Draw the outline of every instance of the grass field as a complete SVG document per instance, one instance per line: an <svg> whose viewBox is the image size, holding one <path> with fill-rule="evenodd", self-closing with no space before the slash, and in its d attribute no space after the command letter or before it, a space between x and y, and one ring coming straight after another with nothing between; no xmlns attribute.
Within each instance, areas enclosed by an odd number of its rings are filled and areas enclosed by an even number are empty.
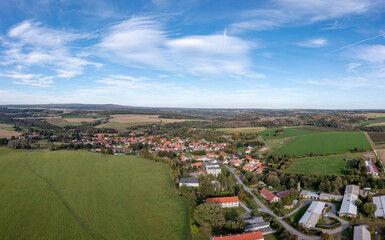
<svg viewBox="0 0 385 240"><path fill-rule="evenodd" d="M69 119L74 118L92 118L90 119L95 118L95 119L98 118L105 118L108 116L102 115L67 115L62 117L67 119L68 117Z"/></svg>
<svg viewBox="0 0 385 240"><path fill-rule="evenodd" d="M363 149L372 148L364 133L360 132L327 132L321 133L308 135L297 137L272 153L273 154L290 154L300 156L306 155L312 152L315 154L341 154L346 153L352 150L356 147Z"/></svg>
<svg viewBox="0 0 385 240"><path fill-rule="evenodd" d="M309 208L310 204L308 204L306 205L301 208L295 213L291 216L289 217L293 218L296 223L298 223L307 210Z"/></svg>
<svg viewBox="0 0 385 240"><path fill-rule="evenodd" d="M57 126L65 126L70 124L64 119L60 117L54 117L52 118L46 118L46 121L52 125Z"/></svg>
<svg viewBox="0 0 385 240"><path fill-rule="evenodd" d="M111 115L111 117L107 123L103 124L97 126L97 128L111 128L115 129L120 132L126 132L128 127L140 125L142 125L160 123L172 123L176 122L195 121L199 121L201 120L191 119L169 119L159 118L159 115L148 115L128 114L124 114L120 115Z"/></svg>
<svg viewBox="0 0 385 240"><path fill-rule="evenodd" d="M2 207L0 213L0 231L1 239L190 239L188 210L186 201L175 193L168 166L135 156L121 156L103 155L82 151L72 152L67 151L49 152L25 151L0 148L0 203Z"/></svg>
<svg viewBox="0 0 385 240"><path fill-rule="evenodd" d="M369 120L363 123L363 124L368 125L375 126L376 124L380 124L385 122L385 116L383 117L376 117L376 119L374 120Z"/></svg>
<svg viewBox="0 0 385 240"><path fill-rule="evenodd" d="M220 128L215 130L227 133L253 133L258 132L256 133L263 131L261 130L267 129L264 127L245 127L241 128Z"/></svg>
<svg viewBox="0 0 385 240"><path fill-rule="evenodd" d="M266 140L279 139L302 136L317 133L321 133L318 131L314 131L309 129L295 128L284 128L285 132L278 136L274 136L276 130L278 130L278 128L273 128L275 129L268 129L261 131L260 136ZM268 135L270 132L270 136Z"/></svg>
<svg viewBox="0 0 385 240"><path fill-rule="evenodd" d="M19 132L5 129L1 128L0 129L0 138L7 138L9 139L13 137L11 136L19 137L17 136L22 135Z"/></svg>
<svg viewBox="0 0 385 240"><path fill-rule="evenodd" d="M353 159L358 158L362 156L361 152L356 154L348 154L333 156L317 157L296 159L294 163L286 172L305 174L327 174L346 175L347 163L344 159L348 158L349 159Z"/></svg>

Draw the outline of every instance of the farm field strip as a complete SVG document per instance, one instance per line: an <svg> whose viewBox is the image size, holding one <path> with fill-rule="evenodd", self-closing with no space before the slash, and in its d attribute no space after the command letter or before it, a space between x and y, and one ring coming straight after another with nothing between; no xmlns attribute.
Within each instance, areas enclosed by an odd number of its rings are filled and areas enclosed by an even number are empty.
<svg viewBox="0 0 385 240"><path fill-rule="evenodd" d="M257 133L262 131L266 129L265 127L243 127L239 128L220 128L216 129L216 131L220 131L226 133Z"/></svg>
<svg viewBox="0 0 385 240"><path fill-rule="evenodd" d="M312 134L321 133L320 131L316 131L305 129L290 127L292 128L282 128L285 130L282 134L278 136L274 136L276 130L280 129L279 128L269 129L264 130L260 132L261 137L265 140L278 139L282 139L291 137L295 137L307 135ZM270 132L270 136L268 135Z"/></svg>
<svg viewBox="0 0 385 240"><path fill-rule="evenodd" d="M96 236L100 239L188 239L190 235L187 202L175 193L168 166L135 156L121 156L103 155L81 151L68 151L46 152L19 150L0 148L0 203L2 207L0 229L2 239L95 239ZM61 195L75 215L93 232L95 236L90 235L74 218L55 192L53 188ZM28 163L33 171L48 181L44 181L30 170L24 161Z"/></svg>
<svg viewBox="0 0 385 240"><path fill-rule="evenodd" d="M291 141L285 145L276 150L271 154L290 154L298 156L306 155L310 153L319 154L341 154L349 152L356 147L363 149L367 149L371 148L371 145L363 132L326 132L322 133L300 136L295 138Z"/></svg>
<svg viewBox="0 0 385 240"><path fill-rule="evenodd" d="M362 157L362 153L356 153L354 154L349 154L330 156L313 157L296 159L290 168L286 170L286 172L304 174L328 174L345 175L348 164L344 159L350 159L350 160Z"/></svg>
<svg viewBox="0 0 385 240"><path fill-rule="evenodd" d="M12 136L18 137L20 134L20 133L16 131L6 130L7 129L0 128L0 138L10 138L8 139L12 138Z"/></svg>

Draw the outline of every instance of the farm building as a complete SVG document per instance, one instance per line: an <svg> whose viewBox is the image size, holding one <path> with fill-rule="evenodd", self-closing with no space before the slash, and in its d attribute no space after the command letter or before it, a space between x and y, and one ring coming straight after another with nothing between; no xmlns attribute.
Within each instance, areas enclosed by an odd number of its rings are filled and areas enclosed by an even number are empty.
<svg viewBox="0 0 385 240"><path fill-rule="evenodd" d="M281 198L283 198L283 197L290 194L293 190L283 190L285 191L280 191L275 194Z"/></svg>
<svg viewBox="0 0 385 240"><path fill-rule="evenodd" d="M263 222L259 222L254 224L248 225L245 226L244 229L245 232L250 232L257 231L259 230L268 228L270 225L270 223L265 221Z"/></svg>
<svg viewBox="0 0 385 240"><path fill-rule="evenodd" d="M377 196L372 198L372 203L376 205L377 206L377 210L374 212L374 216L377 217L385 217L385 196Z"/></svg>
<svg viewBox="0 0 385 240"><path fill-rule="evenodd" d="M300 197L311 199L316 199L316 200L320 198L320 195L318 193L309 191L307 190L302 190L300 193Z"/></svg>
<svg viewBox="0 0 385 240"><path fill-rule="evenodd" d="M255 168L255 164L248 163L250 164L246 164L243 168L245 170L249 171L253 171Z"/></svg>
<svg viewBox="0 0 385 240"><path fill-rule="evenodd" d="M367 174L372 174L374 176L378 176L378 170L376 166L373 161L365 161L365 163L367 170Z"/></svg>
<svg viewBox="0 0 385 240"><path fill-rule="evenodd" d="M325 206L325 203L317 201L313 201L305 213L300 220L298 224L303 227L308 228L315 227L319 220L322 216L323 211Z"/></svg>
<svg viewBox="0 0 385 240"><path fill-rule="evenodd" d="M278 202L280 198L277 196L273 194L265 188L262 188L260 191L261 195L270 202Z"/></svg>
<svg viewBox="0 0 385 240"><path fill-rule="evenodd" d="M321 193L319 199L321 200L332 201L330 200L341 201L343 199L343 195L337 195L325 193Z"/></svg>
<svg viewBox="0 0 385 240"><path fill-rule="evenodd" d="M208 198L207 201L208 202L214 203L219 205L223 208L239 207L239 200L237 196L232 196L234 197L230 197L212 198Z"/></svg>
<svg viewBox="0 0 385 240"><path fill-rule="evenodd" d="M345 189L345 191L340 210L338 214L340 215L338 216L346 216L355 217L357 213L357 206L355 205L356 201L358 198L359 192L360 190L358 186L354 185L347 185Z"/></svg>
<svg viewBox="0 0 385 240"><path fill-rule="evenodd" d="M255 232L245 233L241 234L237 234L222 236L215 236L210 239L213 240L264 240L264 238L261 231L257 231Z"/></svg>
<svg viewBox="0 0 385 240"><path fill-rule="evenodd" d="M199 179L197 178L181 178L179 181L179 187L184 186L182 185L186 185L188 187L199 187Z"/></svg>
<svg viewBox="0 0 385 240"><path fill-rule="evenodd" d="M244 219L244 223L247 224L254 224L259 222L263 222L264 220L262 216L258 216L256 217L248 218Z"/></svg>
<svg viewBox="0 0 385 240"><path fill-rule="evenodd" d="M371 236L369 230L368 232L367 226L361 225L360 226L356 226L354 227L354 231L353 240L371 240Z"/></svg>

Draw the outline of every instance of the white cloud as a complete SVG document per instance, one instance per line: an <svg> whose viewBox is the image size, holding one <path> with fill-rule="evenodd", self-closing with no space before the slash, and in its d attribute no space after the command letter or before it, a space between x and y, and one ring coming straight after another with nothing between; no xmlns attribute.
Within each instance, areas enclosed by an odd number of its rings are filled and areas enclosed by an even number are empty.
<svg viewBox="0 0 385 240"><path fill-rule="evenodd" d="M50 66L55 71L57 71L57 77L63 78L67 78L82 74L86 65L102 66L98 63L91 62L82 57L77 55L69 46L71 42L81 39L87 38L89 35L73 33L69 31L52 29L44 26L40 23L27 20L11 28L8 32L6 36L0 39L6 48L3 54L1 65L14 66L18 69L36 66Z"/></svg>
<svg viewBox="0 0 385 240"><path fill-rule="evenodd" d="M276 29L285 25L303 25L326 20L333 20L353 15L367 14L384 8L383 0L309 0L305 1L301 0L275 0L270 2L262 8L244 11L237 17L241 20L230 25L229 32L238 33L247 30L259 31ZM336 29L339 25L335 24L333 26L322 29Z"/></svg>
<svg viewBox="0 0 385 240"><path fill-rule="evenodd" d="M51 76L44 76L41 74L27 74L12 72L5 74L0 74L0 78L12 79L12 83L17 84L24 85L28 85L38 87L48 87L52 85L53 83L53 77Z"/></svg>
<svg viewBox="0 0 385 240"><path fill-rule="evenodd" d="M344 77L336 79L330 80L332 79L312 80L308 80L307 83L312 85L323 86L330 86L337 87L340 89L346 90L354 88L367 87L372 86L374 83L369 82L366 78L360 77Z"/></svg>
<svg viewBox="0 0 385 240"><path fill-rule="evenodd" d="M347 71L348 72L353 72L359 67L363 64L359 63L356 63L352 62L354 63L350 63L346 65Z"/></svg>
<svg viewBox="0 0 385 240"><path fill-rule="evenodd" d="M353 48L346 53L348 56L353 58L363 60L372 63L381 62L385 61L385 45L360 45Z"/></svg>
<svg viewBox="0 0 385 240"><path fill-rule="evenodd" d="M121 63L131 67L143 68L150 67L156 70L163 70L175 72L182 71L198 75L210 74L221 75L252 75L262 77L262 75L253 73L250 69L251 63L248 56L251 50L257 46L254 42L246 41L236 37L219 35L200 35L177 37L172 37L170 33L164 30L163 24L160 22L148 17L137 17L119 23L111 27L96 47L102 56L107 57L112 61Z"/></svg>
<svg viewBox="0 0 385 240"><path fill-rule="evenodd" d="M296 44L303 47L313 48L317 48L322 47L328 44L328 40L324 38L315 38L317 39L312 39L305 41L301 42L297 42Z"/></svg>

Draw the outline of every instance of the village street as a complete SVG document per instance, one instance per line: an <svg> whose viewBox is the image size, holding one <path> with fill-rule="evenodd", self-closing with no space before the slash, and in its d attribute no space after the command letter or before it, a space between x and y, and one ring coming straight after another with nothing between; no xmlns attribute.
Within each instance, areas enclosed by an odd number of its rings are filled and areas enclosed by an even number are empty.
<svg viewBox="0 0 385 240"><path fill-rule="evenodd" d="M257 210L267 213L272 216L276 218L284 228L290 232L294 235L297 235L299 240L312 240L319 239L319 237L311 236L307 236L299 232L293 228L284 221L283 221L281 217L278 217L269 209L259 200L258 200L252 192L252 189L251 189L245 185L242 181L235 173L234 169L231 168L227 166L225 167L230 171L236 176L237 182L243 186L245 190L246 191L250 193L256 203L259 205L260 209Z"/></svg>
<svg viewBox="0 0 385 240"><path fill-rule="evenodd" d="M289 225L284 221L283 222L283 217L278 217L258 199L255 196L251 191L255 189L251 189L245 185L239 177L235 173L234 169L227 166L225 167L234 174L236 178L238 183L242 185L246 191L250 193L254 200L260 208L257 210L267 213L272 216L276 218L282 225L285 229L289 231L293 234L298 236L299 240L309 240L320 239L319 237L313 236L307 236L301 233ZM341 226L335 229L330 230L320 229L316 229L329 234L334 234L343 231L349 227L349 223L346 221L336 216L337 210L335 204L327 203L332 208L326 215L330 217L338 219L341 223ZM288 215L289 217L296 212L302 207L312 202L313 200L307 199L301 201L299 207ZM247 210L250 211L246 206L242 206ZM243 215L247 216L246 213Z"/></svg>

